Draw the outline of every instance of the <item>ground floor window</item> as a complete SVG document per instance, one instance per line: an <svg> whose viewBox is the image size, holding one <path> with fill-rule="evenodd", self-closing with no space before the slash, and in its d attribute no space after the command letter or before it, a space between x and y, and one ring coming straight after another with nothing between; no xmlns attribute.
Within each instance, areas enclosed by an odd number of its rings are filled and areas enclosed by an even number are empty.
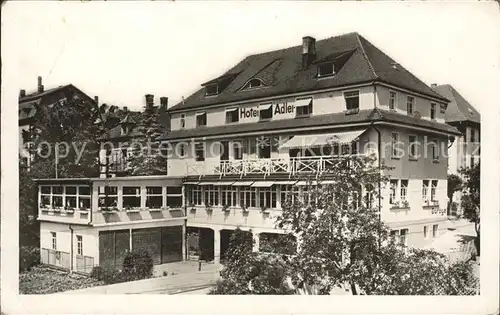
<svg viewBox="0 0 500 315"><path fill-rule="evenodd" d="M182 207L182 187L180 187L168 186L166 189L167 207L172 208L177 208Z"/></svg>
<svg viewBox="0 0 500 315"><path fill-rule="evenodd" d="M53 250L57 250L57 241L56 232L50 232L51 234L51 240L52 248Z"/></svg>
<svg viewBox="0 0 500 315"><path fill-rule="evenodd" d="M163 206L163 188L160 186L150 186L146 187L146 207L152 209L161 209Z"/></svg>
<svg viewBox="0 0 500 315"><path fill-rule="evenodd" d="M99 198L98 197L99 208L117 207L118 195L118 191L116 186L99 186L98 190Z"/></svg>
<svg viewBox="0 0 500 315"><path fill-rule="evenodd" d="M190 196L190 202L194 204L199 206L203 204L202 193L202 188L201 186L193 185L194 186L190 186L190 194L187 195Z"/></svg>
<svg viewBox="0 0 500 315"><path fill-rule="evenodd" d="M222 186L221 189L221 205L224 206L234 207L237 206L237 191L236 187L228 186Z"/></svg>
<svg viewBox="0 0 500 315"><path fill-rule="evenodd" d="M141 206L141 188L137 186L124 186L123 189L123 208L127 209L130 208L137 208Z"/></svg>
<svg viewBox="0 0 500 315"><path fill-rule="evenodd" d="M81 235L77 235L76 237L77 249L77 255L78 255L82 256L83 254L83 237Z"/></svg>
<svg viewBox="0 0 500 315"><path fill-rule="evenodd" d="M434 224L432 228L432 236L433 238L437 237L438 231L438 224Z"/></svg>
<svg viewBox="0 0 500 315"><path fill-rule="evenodd" d="M428 237L428 228L429 227L425 226L423 228L424 239L427 239Z"/></svg>
<svg viewBox="0 0 500 315"><path fill-rule="evenodd" d="M204 204L207 205L215 206L219 205L219 191L218 186L210 185L206 185L208 186L204 186Z"/></svg>

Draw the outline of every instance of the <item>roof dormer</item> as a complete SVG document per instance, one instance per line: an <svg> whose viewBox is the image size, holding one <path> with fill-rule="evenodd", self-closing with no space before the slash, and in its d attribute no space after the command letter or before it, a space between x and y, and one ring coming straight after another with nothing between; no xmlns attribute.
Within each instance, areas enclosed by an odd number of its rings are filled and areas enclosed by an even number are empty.
<svg viewBox="0 0 500 315"><path fill-rule="evenodd" d="M203 85L201 86L205 88L205 96L216 96L220 94L234 79L239 73L239 72L235 73L228 73L223 75L219 77L204 83Z"/></svg>
<svg viewBox="0 0 500 315"><path fill-rule="evenodd" d="M264 82L261 79L257 78L252 78L245 83L242 89L242 90L246 90L258 88L265 86Z"/></svg>

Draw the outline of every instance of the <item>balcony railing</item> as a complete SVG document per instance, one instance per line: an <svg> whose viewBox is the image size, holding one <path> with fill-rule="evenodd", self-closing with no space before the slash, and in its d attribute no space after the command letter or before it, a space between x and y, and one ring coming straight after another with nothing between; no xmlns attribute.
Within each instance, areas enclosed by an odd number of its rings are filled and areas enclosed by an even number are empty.
<svg viewBox="0 0 500 315"><path fill-rule="evenodd" d="M287 159L281 158L242 160L222 161L214 167L209 167L205 164L195 164L187 165L187 175L197 175L201 176L209 174L216 174L221 176L232 175L238 175L242 176L252 174L262 174L266 175L275 174L287 174L290 176L301 174L319 174L332 171L338 166L343 163L348 163L347 167L355 167L353 160L346 159L346 156L312 156L310 157L295 157Z"/></svg>

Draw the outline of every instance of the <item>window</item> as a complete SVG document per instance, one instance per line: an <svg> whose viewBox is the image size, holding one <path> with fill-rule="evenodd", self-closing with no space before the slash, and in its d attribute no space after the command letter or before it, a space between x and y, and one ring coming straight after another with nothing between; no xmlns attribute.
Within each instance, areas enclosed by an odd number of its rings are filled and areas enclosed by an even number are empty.
<svg viewBox="0 0 500 315"><path fill-rule="evenodd" d="M428 196L429 182L429 180L423 180L422 189L422 198L423 200L427 200Z"/></svg>
<svg viewBox="0 0 500 315"><path fill-rule="evenodd" d="M221 205L223 206L236 207L237 205L237 188L232 186L221 186Z"/></svg>
<svg viewBox="0 0 500 315"><path fill-rule="evenodd" d="M470 142L473 143L475 142L475 131L474 129L470 129Z"/></svg>
<svg viewBox="0 0 500 315"><path fill-rule="evenodd" d="M401 229L399 235L399 243L406 246L407 244L407 239L408 229Z"/></svg>
<svg viewBox="0 0 500 315"><path fill-rule="evenodd" d="M256 78L252 78L243 88L244 89L248 89L257 88L263 86L263 84L261 80Z"/></svg>
<svg viewBox="0 0 500 315"><path fill-rule="evenodd" d="M259 120L268 120L272 119L273 115L272 108L273 107L272 104L268 103L270 104L263 104L259 105Z"/></svg>
<svg viewBox="0 0 500 315"><path fill-rule="evenodd" d="M408 180L401 180L400 195L400 199L401 201L405 201L407 200L408 188Z"/></svg>
<svg viewBox="0 0 500 315"><path fill-rule="evenodd" d="M205 161L205 144L200 142L195 144L195 151L196 161Z"/></svg>
<svg viewBox="0 0 500 315"><path fill-rule="evenodd" d="M202 187L197 185L193 185L191 189L191 195L190 193L191 198L190 202L194 204L194 205L198 205L198 206L203 204L202 195Z"/></svg>
<svg viewBox="0 0 500 315"><path fill-rule="evenodd" d="M444 104L440 104L440 112L441 114L445 114L446 110L446 105Z"/></svg>
<svg viewBox="0 0 500 315"><path fill-rule="evenodd" d="M167 207L172 208L178 208L182 207L182 187L178 186L167 186L166 191L167 193L166 198L167 196L166 203Z"/></svg>
<svg viewBox="0 0 500 315"><path fill-rule="evenodd" d="M417 137L413 135L409 135L409 158L412 159L416 159L417 157Z"/></svg>
<svg viewBox="0 0 500 315"><path fill-rule="evenodd" d="M243 157L243 145L241 141L234 141L232 142L233 150L233 158L236 160L241 160Z"/></svg>
<svg viewBox="0 0 500 315"><path fill-rule="evenodd" d="M300 117L309 116L312 114L312 107L313 102L312 98L309 98L305 99L297 99L296 106L296 117Z"/></svg>
<svg viewBox="0 0 500 315"><path fill-rule="evenodd" d="M219 204L219 195L218 186L210 185L206 185L208 186L204 186L204 203L205 205L218 206Z"/></svg>
<svg viewBox="0 0 500 315"><path fill-rule="evenodd" d="M259 188L259 206L262 208L260 209L265 208L267 209L272 208L276 208L277 202L276 186L273 185L272 187L263 188Z"/></svg>
<svg viewBox="0 0 500 315"><path fill-rule="evenodd" d="M407 241L408 229L402 229L400 230L393 230L390 232L391 236L395 241L398 244L405 245L405 246L407 245Z"/></svg>
<svg viewBox="0 0 500 315"><path fill-rule="evenodd" d="M431 201L436 201L436 193L438 182L437 180L432 180L431 183Z"/></svg>
<svg viewBox="0 0 500 315"><path fill-rule="evenodd" d="M231 109L226 109L226 123L234 123L239 122L239 112L238 108L229 108Z"/></svg>
<svg viewBox="0 0 500 315"><path fill-rule="evenodd" d="M396 200L396 191L398 184L398 180L390 180L390 194L389 198L390 204L394 204Z"/></svg>
<svg viewBox="0 0 500 315"><path fill-rule="evenodd" d="M55 208L59 208L63 207L63 186L52 186L52 207Z"/></svg>
<svg viewBox="0 0 500 315"><path fill-rule="evenodd" d="M295 199L296 189L295 191L292 185L281 185L280 199L281 207L283 207L286 203L290 202L293 203Z"/></svg>
<svg viewBox="0 0 500 315"><path fill-rule="evenodd" d="M186 148L187 144L185 143L179 143L179 157L183 158L186 157Z"/></svg>
<svg viewBox="0 0 500 315"><path fill-rule="evenodd" d="M374 189L373 185L369 184L367 184L365 188L365 204L367 208L371 208L373 205L374 193Z"/></svg>
<svg viewBox="0 0 500 315"><path fill-rule="evenodd" d="M258 154L258 158L271 158L271 138L267 137L260 137L262 138L257 138L257 144Z"/></svg>
<svg viewBox="0 0 500 315"><path fill-rule="evenodd" d="M199 127L206 126L207 124L207 116L206 112L201 112L203 113L196 113L196 126Z"/></svg>
<svg viewBox="0 0 500 315"><path fill-rule="evenodd" d="M431 140L432 149L432 153L433 161L439 161L439 151L438 140L436 139L432 139L434 140Z"/></svg>
<svg viewBox="0 0 500 315"><path fill-rule="evenodd" d="M414 105L414 97L408 96L407 97L407 114L409 115L413 115Z"/></svg>
<svg viewBox="0 0 500 315"><path fill-rule="evenodd" d="M391 110L395 110L396 106L396 92L392 91L390 91L389 94L389 109Z"/></svg>
<svg viewBox="0 0 500 315"><path fill-rule="evenodd" d="M185 114L181 114L180 117L180 128L183 129L185 128Z"/></svg>
<svg viewBox="0 0 500 315"><path fill-rule="evenodd" d="M50 232L51 234L52 248L53 250L57 250L57 243L56 232Z"/></svg>
<svg viewBox="0 0 500 315"><path fill-rule="evenodd" d="M219 94L219 86L217 84L213 84L205 87L206 95L207 96L215 95Z"/></svg>
<svg viewBox="0 0 500 315"><path fill-rule="evenodd" d="M240 190L240 206L252 207L256 207L256 188L254 187L242 187Z"/></svg>
<svg viewBox="0 0 500 315"><path fill-rule="evenodd" d="M359 110L359 91L352 91L348 92L344 92L344 98L345 100L347 113L357 113Z"/></svg>
<svg viewBox="0 0 500 315"><path fill-rule="evenodd" d="M436 119L436 105L435 103L431 103L430 116L430 117L432 120Z"/></svg>
<svg viewBox="0 0 500 315"><path fill-rule="evenodd" d="M393 132L391 136L392 140L391 145L391 154L392 158L399 158L398 152L399 134L395 132Z"/></svg>
<svg viewBox="0 0 500 315"><path fill-rule="evenodd" d="M124 186L123 189L123 208L128 209L133 208L137 208L141 206L141 188L137 186Z"/></svg>
<svg viewBox="0 0 500 315"><path fill-rule="evenodd" d="M326 63L318 65L318 77L321 77L334 75L334 66L333 62L329 62L331 63Z"/></svg>
<svg viewBox="0 0 500 315"><path fill-rule="evenodd" d="M41 186L40 189L41 196L40 199L41 207L44 208L50 208L51 206L51 186Z"/></svg>
<svg viewBox="0 0 500 315"><path fill-rule="evenodd" d="M81 235L77 235L76 237L77 249L77 255L82 256L83 256L83 237Z"/></svg>
<svg viewBox="0 0 500 315"><path fill-rule="evenodd" d="M438 229L438 224L434 224L432 227L432 236L433 238L437 237Z"/></svg>
<svg viewBox="0 0 500 315"><path fill-rule="evenodd" d="M424 239L427 239L428 237L428 226L424 226L423 229Z"/></svg>
<svg viewBox="0 0 500 315"><path fill-rule="evenodd" d="M160 186L147 186L146 189L146 208L155 209L161 209L163 206L163 188Z"/></svg>
<svg viewBox="0 0 500 315"><path fill-rule="evenodd" d="M99 208L116 207L117 207L117 187L115 186L99 186L98 190L99 198Z"/></svg>
<svg viewBox="0 0 500 315"><path fill-rule="evenodd" d="M75 186L66 186L65 189L65 208L68 209L75 209L77 206L77 187Z"/></svg>
<svg viewBox="0 0 500 315"><path fill-rule="evenodd" d="M91 206L91 196L90 187L78 187L78 205L79 209L84 210L90 210Z"/></svg>

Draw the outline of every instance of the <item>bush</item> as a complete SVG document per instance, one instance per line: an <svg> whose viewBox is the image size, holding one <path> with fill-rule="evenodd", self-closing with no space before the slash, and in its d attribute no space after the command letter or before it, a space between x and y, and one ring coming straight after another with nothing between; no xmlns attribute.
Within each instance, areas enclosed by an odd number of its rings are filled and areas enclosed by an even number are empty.
<svg viewBox="0 0 500 315"><path fill-rule="evenodd" d="M96 280L100 281L104 281L104 283L109 284L121 283L124 282L137 280L137 277L135 275L128 272L112 269L106 269L99 266L93 267L90 277Z"/></svg>
<svg viewBox="0 0 500 315"><path fill-rule="evenodd" d="M20 248L19 265L19 271L29 271L33 267L40 264L40 249L37 247L25 246L21 246Z"/></svg>
<svg viewBox="0 0 500 315"><path fill-rule="evenodd" d="M153 268L153 261L148 251L141 249L128 252L125 257L123 263L123 273L131 276L137 279L141 279L148 278L152 276Z"/></svg>

